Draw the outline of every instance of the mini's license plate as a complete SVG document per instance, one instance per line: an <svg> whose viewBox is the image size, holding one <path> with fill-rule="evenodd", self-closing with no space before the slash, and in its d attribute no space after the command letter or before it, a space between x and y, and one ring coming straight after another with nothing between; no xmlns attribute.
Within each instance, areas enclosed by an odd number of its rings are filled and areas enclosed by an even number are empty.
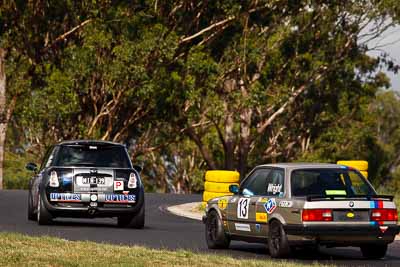
<svg viewBox="0 0 400 267"><path fill-rule="evenodd" d="M104 185L105 183L105 178L103 177L83 177L82 180L82 184L93 184Z"/></svg>

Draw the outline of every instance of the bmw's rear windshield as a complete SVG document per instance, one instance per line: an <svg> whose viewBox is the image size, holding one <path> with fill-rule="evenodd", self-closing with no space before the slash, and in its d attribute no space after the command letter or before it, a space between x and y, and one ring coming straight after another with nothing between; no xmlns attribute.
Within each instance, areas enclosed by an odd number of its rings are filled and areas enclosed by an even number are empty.
<svg viewBox="0 0 400 267"><path fill-rule="evenodd" d="M367 181L357 171L348 168L342 169L337 169L301 169L292 171L291 176L291 188L293 196L330 196L330 195L347 197L362 196L369 196L377 194Z"/></svg>
<svg viewBox="0 0 400 267"><path fill-rule="evenodd" d="M130 168L131 166L129 158L127 153L124 147L120 146L110 145L60 145L59 148L54 165L57 166L71 166L94 167L101 167L124 168Z"/></svg>

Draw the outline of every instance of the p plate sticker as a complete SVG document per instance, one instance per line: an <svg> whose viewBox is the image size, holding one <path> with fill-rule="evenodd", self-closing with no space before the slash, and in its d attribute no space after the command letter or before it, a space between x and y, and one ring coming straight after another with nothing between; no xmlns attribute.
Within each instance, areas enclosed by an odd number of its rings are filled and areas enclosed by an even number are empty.
<svg viewBox="0 0 400 267"><path fill-rule="evenodd" d="M238 202L237 209L237 217L240 219L248 219L248 211L250 202L250 198L240 198Z"/></svg>
<svg viewBox="0 0 400 267"><path fill-rule="evenodd" d="M289 208L293 206L293 202L291 201L280 201L279 203L279 207Z"/></svg>
<svg viewBox="0 0 400 267"><path fill-rule="evenodd" d="M252 231L250 229L250 225L248 224L235 223L235 229L238 231L243 231L248 232Z"/></svg>
<svg viewBox="0 0 400 267"><path fill-rule="evenodd" d="M265 209L268 214L272 214L275 210L277 206L276 202L274 198L270 198L272 199L269 199L267 203L264 204Z"/></svg>
<svg viewBox="0 0 400 267"><path fill-rule="evenodd" d="M120 191L124 190L124 182L122 181L114 181L114 191Z"/></svg>

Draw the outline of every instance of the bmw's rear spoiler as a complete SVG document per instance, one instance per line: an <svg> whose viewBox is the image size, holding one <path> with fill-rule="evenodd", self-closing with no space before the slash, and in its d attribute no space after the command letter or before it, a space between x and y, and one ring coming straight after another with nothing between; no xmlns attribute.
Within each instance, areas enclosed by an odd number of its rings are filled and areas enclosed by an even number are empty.
<svg viewBox="0 0 400 267"><path fill-rule="evenodd" d="M350 196L338 195L310 195L305 197L307 201L327 200L339 201L342 200L375 200L379 199L380 200L384 200L393 201L394 197L395 196L389 195L356 195L349 197Z"/></svg>

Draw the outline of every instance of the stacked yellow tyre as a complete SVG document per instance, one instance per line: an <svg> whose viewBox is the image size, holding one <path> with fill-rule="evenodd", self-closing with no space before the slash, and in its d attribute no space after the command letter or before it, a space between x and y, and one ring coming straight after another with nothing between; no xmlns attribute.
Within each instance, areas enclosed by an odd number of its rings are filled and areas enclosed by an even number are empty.
<svg viewBox="0 0 400 267"><path fill-rule="evenodd" d="M205 207L207 201L213 198L228 195L233 195L229 191L229 186L233 184L239 185L239 181L240 177L239 173L235 171L212 170L206 172L205 179L203 198L202 206Z"/></svg>
<svg viewBox="0 0 400 267"><path fill-rule="evenodd" d="M337 164L347 166L352 167L360 171L361 174L366 178L368 178L368 162L366 161L350 160L348 161L338 161Z"/></svg>

